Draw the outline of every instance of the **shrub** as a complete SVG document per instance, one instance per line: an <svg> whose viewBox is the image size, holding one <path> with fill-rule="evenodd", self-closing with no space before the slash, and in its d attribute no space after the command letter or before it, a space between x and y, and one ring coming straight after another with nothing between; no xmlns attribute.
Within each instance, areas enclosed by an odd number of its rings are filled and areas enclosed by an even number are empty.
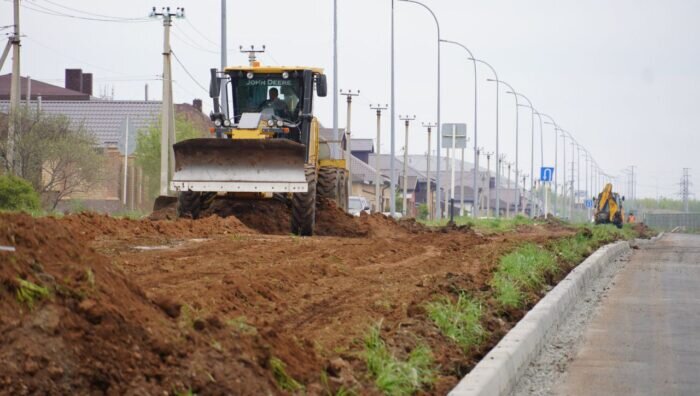
<svg viewBox="0 0 700 396"><path fill-rule="evenodd" d="M40 201L37 193L29 182L16 176L0 176L0 210L17 211L35 211L40 209Z"/></svg>

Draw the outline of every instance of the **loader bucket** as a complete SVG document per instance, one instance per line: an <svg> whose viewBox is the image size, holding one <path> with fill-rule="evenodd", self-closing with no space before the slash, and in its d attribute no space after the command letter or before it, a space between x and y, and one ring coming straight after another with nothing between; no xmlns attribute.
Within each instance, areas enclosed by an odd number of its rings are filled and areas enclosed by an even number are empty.
<svg viewBox="0 0 700 396"><path fill-rule="evenodd" d="M304 171L305 159L305 145L285 139L260 139L242 140L202 138L182 141L174 145L175 169L171 189L178 191L241 192L276 193L293 192L305 192L309 189Z"/></svg>

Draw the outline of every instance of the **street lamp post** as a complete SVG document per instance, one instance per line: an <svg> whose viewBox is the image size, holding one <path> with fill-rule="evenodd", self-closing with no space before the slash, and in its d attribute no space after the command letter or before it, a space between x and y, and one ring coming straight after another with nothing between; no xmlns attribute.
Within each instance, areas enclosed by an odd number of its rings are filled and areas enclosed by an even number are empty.
<svg viewBox="0 0 700 396"><path fill-rule="evenodd" d="M552 125L554 128L554 135L555 139L554 143L554 180L553 180L555 191L554 189L553 212L556 217L557 215L558 187L557 182L558 184L558 134L560 129L553 118L547 114L541 113L539 114L547 118L551 121L549 122L545 121L545 124Z"/></svg>
<svg viewBox="0 0 700 396"><path fill-rule="evenodd" d="M435 21L437 30L437 124L436 128L437 136L437 158L436 181L436 201L438 202L437 219L441 219L441 211L439 208L440 204L441 192L440 171L441 165L441 132L441 58L441 35L439 22L434 12L429 7L422 3L414 0L399 0L399 1L411 3L421 6L429 12ZM393 10L392 12L392 60L393 58ZM393 99L393 82L392 84L392 101ZM394 78L392 70L392 82ZM393 0L392 1L392 11L393 9ZM392 115L392 124L394 118Z"/></svg>
<svg viewBox="0 0 700 396"><path fill-rule="evenodd" d="M477 152L478 142L478 99L478 88L477 71L476 60L471 51L467 47L460 43L449 40L439 40L443 43L453 44L462 48L468 53L469 57L473 64L474 76L474 150L475 154L474 155L473 194L473 203L472 207L475 208L478 198L477 194L478 194L476 186L477 182L478 166L479 160ZM472 217L476 218L477 216L476 210L472 209Z"/></svg>
<svg viewBox="0 0 700 396"><path fill-rule="evenodd" d="M530 212L530 217L534 217L534 212L533 208L534 204L534 194L533 190L534 184L533 182L534 178L534 118L536 110L533 106L531 101L525 95L520 93L515 92L513 93L523 98L528 102L528 106L522 105L522 106L531 108L531 162L530 183L530 203L531 207Z"/></svg>
<svg viewBox="0 0 700 396"><path fill-rule="evenodd" d="M500 91L498 83L496 85L496 121L495 125L496 135L496 158L498 159L500 155L499 138L499 91ZM500 169L497 165L496 170L496 197L495 195L496 203L496 218L500 217L500 199L499 195L500 185ZM474 61L478 62L487 66L493 72L495 79L489 79L486 81L491 81L496 82L500 81L497 74L496 70L490 64L483 60L473 58ZM490 195L489 197L489 204L490 202ZM490 174L488 179L490 180Z"/></svg>

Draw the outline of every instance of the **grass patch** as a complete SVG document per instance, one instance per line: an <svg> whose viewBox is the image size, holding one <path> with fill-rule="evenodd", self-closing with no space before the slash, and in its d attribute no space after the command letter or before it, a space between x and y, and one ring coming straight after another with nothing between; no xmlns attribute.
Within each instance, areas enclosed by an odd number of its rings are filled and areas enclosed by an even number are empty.
<svg viewBox="0 0 700 396"><path fill-rule="evenodd" d="M49 297L50 293L47 288L33 283L29 281L17 278L19 284L16 293L16 297L19 302L26 305L28 308L33 309L33 308L37 302Z"/></svg>
<svg viewBox="0 0 700 396"><path fill-rule="evenodd" d="M530 225L534 224L534 221L522 215L518 215L510 219L502 218L479 218L475 219L469 216L455 217L455 224L459 226L467 225L480 232L491 233L495 233L511 231L522 225ZM440 219L442 220L423 221L419 221L427 226L434 227L442 227L447 225L449 219Z"/></svg>
<svg viewBox="0 0 700 396"><path fill-rule="evenodd" d="M503 307L510 308L522 307L524 300L525 292L529 290L537 290L544 286L547 274L555 273L559 269L554 256L548 251L533 244L526 244L515 251L502 257L492 280L491 285L495 292L495 298Z"/></svg>
<svg viewBox="0 0 700 396"><path fill-rule="evenodd" d="M445 297L427 304L427 311L430 318L438 327L442 333L461 347L463 351L467 352L470 347L477 345L483 340L486 333L481 324L481 320L483 312L481 304L475 300L470 298L461 292L457 300L454 304L449 298Z"/></svg>
<svg viewBox="0 0 700 396"><path fill-rule="evenodd" d="M291 392L296 392L300 391L304 389L303 385L302 385L289 375L286 371L286 367L285 363L278 358L272 356L269 361L270 367L272 370L275 379L280 389Z"/></svg>
<svg viewBox="0 0 700 396"><path fill-rule="evenodd" d="M388 395L410 395L428 386L432 385L435 379L435 374L432 368L433 362L432 352L428 346L420 345L412 350L405 361L397 359L386 346L380 335L380 325L371 326L369 333L365 338L365 348L364 355L369 372L375 380L375 384L379 390Z"/></svg>

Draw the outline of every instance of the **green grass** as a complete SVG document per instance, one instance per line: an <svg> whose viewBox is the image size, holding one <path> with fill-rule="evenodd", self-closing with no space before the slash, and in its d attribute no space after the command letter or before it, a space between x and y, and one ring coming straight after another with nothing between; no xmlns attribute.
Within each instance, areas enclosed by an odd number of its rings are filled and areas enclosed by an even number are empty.
<svg viewBox="0 0 700 396"><path fill-rule="evenodd" d="M380 391L388 395L411 395L424 388L432 385L435 379L435 374L432 367L434 361L430 347L423 345L419 345L410 352L406 360L399 360L391 353L380 336L380 325L371 326L369 333L365 338L365 348L364 355L369 372L375 380L375 384Z"/></svg>
<svg viewBox="0 0 700 396"><path fill-rule="evenodd" d="M467 296L461 292L456 302L452 302L449 298L445 297L435 301L428 303L427 308L428 315L441 331L445 335L461 347L463 351L467 352L469 348L480 343L484 338L486 333L481 324L481 320L483 312L482 305L477 301Z"/></svg>
<svg viewBox="0 0 700 396"><path fill-rule="evenodd" d="M521 215L518 215L510 219L501 218L497 218L475 219L469 216L455 217L455 224L459 226L467 225L481 232L494 233L511 231L522 225L530 225L534 224L534 221ZM439 227L446 226L449 220L450 219L441 219L443 220L421 221L420 222L427 226L434 227Z"/></svg>
<svg viewBox="0 0 700 396"><path fill-rule="evenodd" d="M286 372L286 367L285 363L278 358L272 356L269 361L270 367L272 370L275 379L280 389L291 392L297 392L303 390L304 386L299 383Z"/></svg>
<svg viewBox="0 0 700 396"><path fill-rule="evenodd" d="M510 308L521 307L524 303L525 292L537 290L544 286L547 274L555 273L559 269L553 254L546 250L533 244L526 244L515 251L502 257L490 285L494 290L496 299L503 307Z"/></svg>
<svg viewBox="0 0 700 396"><path fill-rule="evenodd" d="M16 292L16 297L19 302L26 305L28 308L33 309L33 308L37 302L49 297L50 293L46 287L40 286L29 281L17 278L19 285Z"/></svg>

